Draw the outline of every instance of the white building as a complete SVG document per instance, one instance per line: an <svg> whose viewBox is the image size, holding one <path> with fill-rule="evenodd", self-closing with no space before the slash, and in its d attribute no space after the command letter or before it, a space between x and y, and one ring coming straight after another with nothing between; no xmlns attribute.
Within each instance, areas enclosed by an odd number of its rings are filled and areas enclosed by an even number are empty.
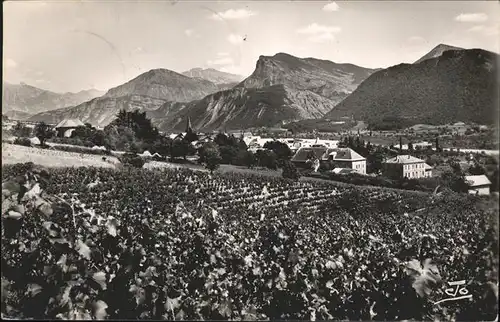
<svg viewBox="0 0 500 322"><path fill-rule="evenodd" d="M351 169L361 174L366 174L366 159L355 151L349 148L336 148L332 150L334 151L328 150L328 160L333 161L336 167L340 168L344 168Z"/></svg>
<svg viewBox="0 0 500 322"><path fill-rule="evenodd" d="M383 172L386 177L398 179L405 177L411 179L415 179L428 177L432 177L432 167L426 164L424 160L408 155L400 155L393 158L386 160L384 164Z"/></svg>
<svg viewBox="0 0 500 322"><path fill-rule="evenodd" d="M467 183L469 186L469 192L470 194L481 195L489 195L490 193L490 189L491 183L487 176L483 175L473 175L469 176L466 176L465 179Z"/></svg>

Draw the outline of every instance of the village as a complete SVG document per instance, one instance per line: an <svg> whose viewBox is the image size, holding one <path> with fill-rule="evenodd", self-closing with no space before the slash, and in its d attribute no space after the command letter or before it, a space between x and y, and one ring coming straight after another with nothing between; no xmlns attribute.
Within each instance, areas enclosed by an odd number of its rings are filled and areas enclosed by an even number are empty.
<svg viewBox="0 0 500 322"><path fill-rule="evenodd" d="M386 144L366 142L360 137L366 138L367 131L342 133L338 140L321 138L317 133L306 134L302 133L291 135L287 131L277 135L271 134L267 137L246 131L237 131L201 133L194 133L188 118L185 131L180 133L159 133L173 142L183 142L191 135L188 146L184 152L179 151L177 156L188 163L197 164L200 157L200 149L207 143L212 143L222 136L231 137L243 143L245 151L258 159L254 162L241 161L237 162L229 157L223 157L220 163L258 168L278 169L282 164L280 154L284 154L301 176L318 177L347 182L353 182L347 178L363 176L362 184L377 185L391 180L400 184L389 184L388 187L402 187L404 181L423 182L434 179L440 182L440 177L455 166L462 171L469 194L488 195L493 191L498 194L498 184L493 183L498 180L498 171L496 167L498 160L498 150L493 150L444 148L439 146L437 135L434 143L423 141L404 144L400 135L398 144ZM54 131L54 135L46 142L53 149L83 149L81 153L98 154L103 153L108 149L103 145L82 144L76 135L79 128L90 127L95 131L103 131L77 119L66 119L56 124L46 124ZM19 143L24 136L24 145L39 146L41 141L33 134L37 123L8 120L4 120L2 124L3 133L14 133L17 138L11 137L10 142ZM147 161L166 162L168 153L171 157L169 162L179 162L173 156L171 151L162 153L144 150L132 152ZM261 160L266 158L265 153L274 153L276 161ZM114 149L113 154L122 155L132 151ZM419 184L408 188L420 189ZM283 148L289 150L284 152L276 151ZM405 139L411 138L411 134L406 134Z"/></svg>

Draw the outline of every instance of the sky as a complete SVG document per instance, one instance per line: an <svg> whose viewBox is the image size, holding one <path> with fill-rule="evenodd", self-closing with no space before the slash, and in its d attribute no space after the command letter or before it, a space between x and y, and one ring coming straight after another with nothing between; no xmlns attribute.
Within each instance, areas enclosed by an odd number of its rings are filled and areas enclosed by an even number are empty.
<svg viewBox="0 0 500 322"><path fill-rule="evenodd" d="M412 63L441 43L466 48L481 48L498 53L500 49L500 7L496 1L344 1L109 1L14 1L3 1L3 80L13 83L24 83L57 92L76 92L91 88L106 90L124 83L151 69L164 68L181 72L197 67L208 68L249 76L253 71L260 55L270 56L282 52L299 57L311 57L373 68L384 68L402 63Z"/></svg>

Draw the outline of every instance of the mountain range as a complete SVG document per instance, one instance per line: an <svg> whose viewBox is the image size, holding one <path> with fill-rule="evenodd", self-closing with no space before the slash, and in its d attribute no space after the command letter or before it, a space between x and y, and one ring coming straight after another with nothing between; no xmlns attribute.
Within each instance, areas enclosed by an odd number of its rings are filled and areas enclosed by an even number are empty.
<svg viewBox="0 0 500 322"><path fill-rule="evenodd" d="M99 126L104 126L110 123L118 111L123 108L127 110L138 109L147 111L161 130L180 129L186 116L190 116L195 127L206 130L239 128L247 123L251 126L272 126L285 122L322 117L358 86L361 81L375 71L349 64L341 64L309 58L303 59L281 53L271 57L261 56L257 62L255 72L243 81L232 86L224 82L236 79L235 75L228 77L228 73L215 73L211 70L194 69L185 73L196 77L190 77L163 69L155 69L141 75L121 86L111 89L103 96L77 106L43 113L34 116L29 120L56 123L65 118L78 118L83 121ZM205 79L215 79L218 84ZM229 88L220 88L227 84Z"/></svg>
<svg viewBox="0 0 500 322"><path fill-rule="evenodd" d="M28 118L32 115L42 112L73 106L84 102L104 94L105 93L94 89L80 91L77 93L57 93L28 85L24 83L18 84L14 84L3 82L2 91L2 113L10 118L22 120Z"/></svg>
<svg viewBox="0 0 500 322"><path fill-rule="evenodd" d="M76 118L94 125L103 127L112 121L120 109L124 109L128 111L137 109L145 111L150 111L158 109L164 104L168 102L188 102L199 99L216 92L220 90L219 86L207 80L200 78L193 78L165 69L154 69L140 75L126 83L111 89L102 96L73 107L61 109L40 113L30 118L31 121L42 121L53 124L67 118Z"/></svg>
<svg viewBox="0 0 500 322"><path fill-rule="evenodd" d="M212 94L199 101L189 104L172 115L158 123L160 129L182 130L184 121L188 115L193 125L197 128L205 130L213 130L224 129L231 130L252 127L269 127L299 120L322 117L350 93L367 77L376 70L348 64L338 64L328 61L311 58L299 58L283 53L279 53L273 56L260 56L256 64L255 72L232 89Z"/></svg>
<svg viewBox="0 0 500 322"><path fill-rule="evenodd" d="M473 122L485 124L493 120L491 112L495 110L496 76L498 55L481 49L464 49L440 44L413 64L401 64L384 69L369 69L350 64L341 64L313 58L300 58L284 53L279 53L273 56L260 56L253 73L247 78L210 69L195 68L181 74L165 69L154 69L110 90L102 96L72 107L39 113L29 120L55 123L66 118L77 118L101 127L109 124L120 109L132 110L136 109L145 110L161 131L184 130L185 119L189 116L194 127L199 130L213 130L279 126L286 123L310 119L337 120L347 116L370 123L377 122L387 117L398 117L417 122L438 123L456 121Z"/></svg>

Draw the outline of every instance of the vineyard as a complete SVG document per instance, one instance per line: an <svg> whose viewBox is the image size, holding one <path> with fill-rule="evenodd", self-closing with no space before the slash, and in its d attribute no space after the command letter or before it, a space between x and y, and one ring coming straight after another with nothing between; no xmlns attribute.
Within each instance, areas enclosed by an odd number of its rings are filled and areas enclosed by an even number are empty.
<svg viewBox="0 0 500 322"><path fill-rule="evenodd" d="M2 167L2 315L11 318L75 319L152 319L185 320L200 319L259 320L279 319L346 320L493 320L497 317L498 281L498 231L496 219L498 209L479 208L477 197L442 193L430 194L348 186L329 183L293 182L280 178L262 177L243 174L211 174L183 169L158 170L93 168L56 168L48 170L21 164ZM435 303L447 297L447 282L465 280L470 299Z"/></svg>

